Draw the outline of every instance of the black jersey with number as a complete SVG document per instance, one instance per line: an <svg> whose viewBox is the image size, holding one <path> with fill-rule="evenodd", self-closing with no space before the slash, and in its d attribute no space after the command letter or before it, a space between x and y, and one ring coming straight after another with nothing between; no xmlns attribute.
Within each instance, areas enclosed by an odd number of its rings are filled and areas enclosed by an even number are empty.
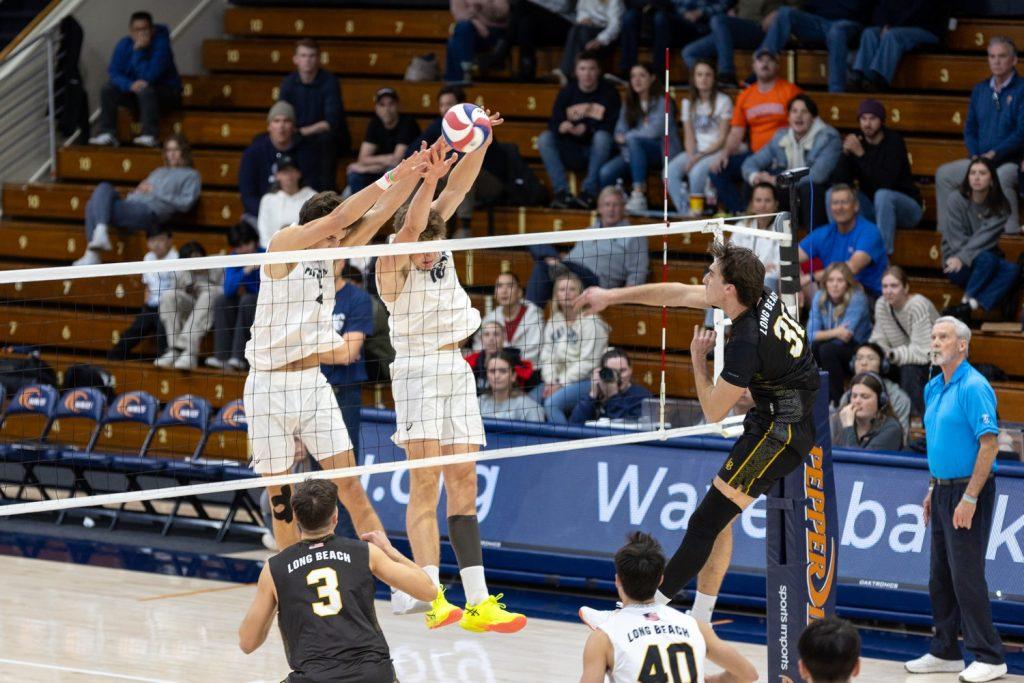
<svg viewBox="0 0 1024 683"><path fill-rule="evenodd" d="M361 681L366 679L360 673L370 666L390 662L389 648L377 621L374 604L375 582L369 567L369 549L365 542L331 536L317 541L304 540L269 558L270 570L278 598L278 620L288 662L294 673L288 680L331 681Z"/></svg>
<svg viewBox="0 0 1024 683"><path fill-rule="evenodd" d="M818 368L813 358L805 329L787 313L778 294L766 289L755 307L749 309L732 321L731 336L725 347L724 364L721 377L734 386L748 387L754 401L756 416L767 420L786 423L799 422L812 412L814 400L819 384Z"/></svg>

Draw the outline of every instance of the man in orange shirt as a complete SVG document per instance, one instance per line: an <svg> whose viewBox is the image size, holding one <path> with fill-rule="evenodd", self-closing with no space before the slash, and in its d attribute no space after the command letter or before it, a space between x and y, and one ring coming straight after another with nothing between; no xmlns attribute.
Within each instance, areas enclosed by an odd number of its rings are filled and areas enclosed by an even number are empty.
<svg viewBox="0 0 1024 683"><path fill-rule="evenodd" d="M778 58L774 52L763 48L754 53L754 71L757 81L741 92L735 104L731 126L724 146L710 166L711 178L717 191L720 205L730 212L737 213L744 210L747 203L737 186L743 182L741 166L745 158L768 143L777 131L789 125L787 107L789 100L801 92L800 88L786 80L778 77ZM743 143L748 127L750 132L749 148Z"/></svg>

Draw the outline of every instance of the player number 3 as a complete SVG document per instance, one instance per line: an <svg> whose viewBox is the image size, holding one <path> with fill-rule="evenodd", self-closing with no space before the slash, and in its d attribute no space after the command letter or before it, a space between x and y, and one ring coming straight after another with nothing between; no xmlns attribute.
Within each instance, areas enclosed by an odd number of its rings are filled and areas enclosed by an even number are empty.
<svg viewBox="0 0 1024 683"><path fill-rule="evenodd" d="M306 581L308 585L317 587L317 596L321 599L310 604L316 616L325 617L337 615L342 610L342 602L341 595L338 589L339 583L337 572L333 568L325 567L312 570L307 574Z"/></svg>
<svg viewBox="0 0 1024 683"><path fill-rule="evenodd" d="M778 317L773 326L773 331L777 338L789 344L790 346L790 355L795 358L799 358L804 348L804 338L799 324L787 315L783 314Z"/></svg>

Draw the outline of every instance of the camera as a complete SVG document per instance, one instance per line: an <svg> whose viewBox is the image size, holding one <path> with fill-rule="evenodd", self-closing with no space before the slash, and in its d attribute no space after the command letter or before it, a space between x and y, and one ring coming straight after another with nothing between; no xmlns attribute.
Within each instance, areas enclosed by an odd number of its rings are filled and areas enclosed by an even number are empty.
<svg viewBox="0 0 1024 683"><path fill-rule="evenodd" d="M614 369L606 367L602 367L599 371L599 379L602 383L613 384L618 384L620 381L620 375L618 371Z"/></svg>
<svg viewBox="0 0 1024 683"><path fill-rule="evenodd" d="M790 169L781 173L776 176L776 183L779 189L785 189L789 187L796 186L799 180L809 175L810 171L810 167L797 167L799 168Z"/></svg>

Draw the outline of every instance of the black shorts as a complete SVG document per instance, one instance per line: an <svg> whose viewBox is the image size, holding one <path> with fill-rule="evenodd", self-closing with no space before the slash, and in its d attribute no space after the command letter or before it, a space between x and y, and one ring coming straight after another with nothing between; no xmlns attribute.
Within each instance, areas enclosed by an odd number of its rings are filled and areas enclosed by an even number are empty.
<svg viewBox="0 0 1024 683"><path fill-rule="evenodd" d="M283 683L397 683L398 680L391 659L377 662L364 662L308 674L292 672Z"/></svg>
<svg viewBox="0 0 1024 683"><path fill-rule="evenodd" d="M744 433L736 442L718 475L726 483L749 496L756 498L768 491L774 483L791 472L802 463L815 443L815 429L813 415L809 415L796 424L768 421L749 415L744 422Z"/></svg>

